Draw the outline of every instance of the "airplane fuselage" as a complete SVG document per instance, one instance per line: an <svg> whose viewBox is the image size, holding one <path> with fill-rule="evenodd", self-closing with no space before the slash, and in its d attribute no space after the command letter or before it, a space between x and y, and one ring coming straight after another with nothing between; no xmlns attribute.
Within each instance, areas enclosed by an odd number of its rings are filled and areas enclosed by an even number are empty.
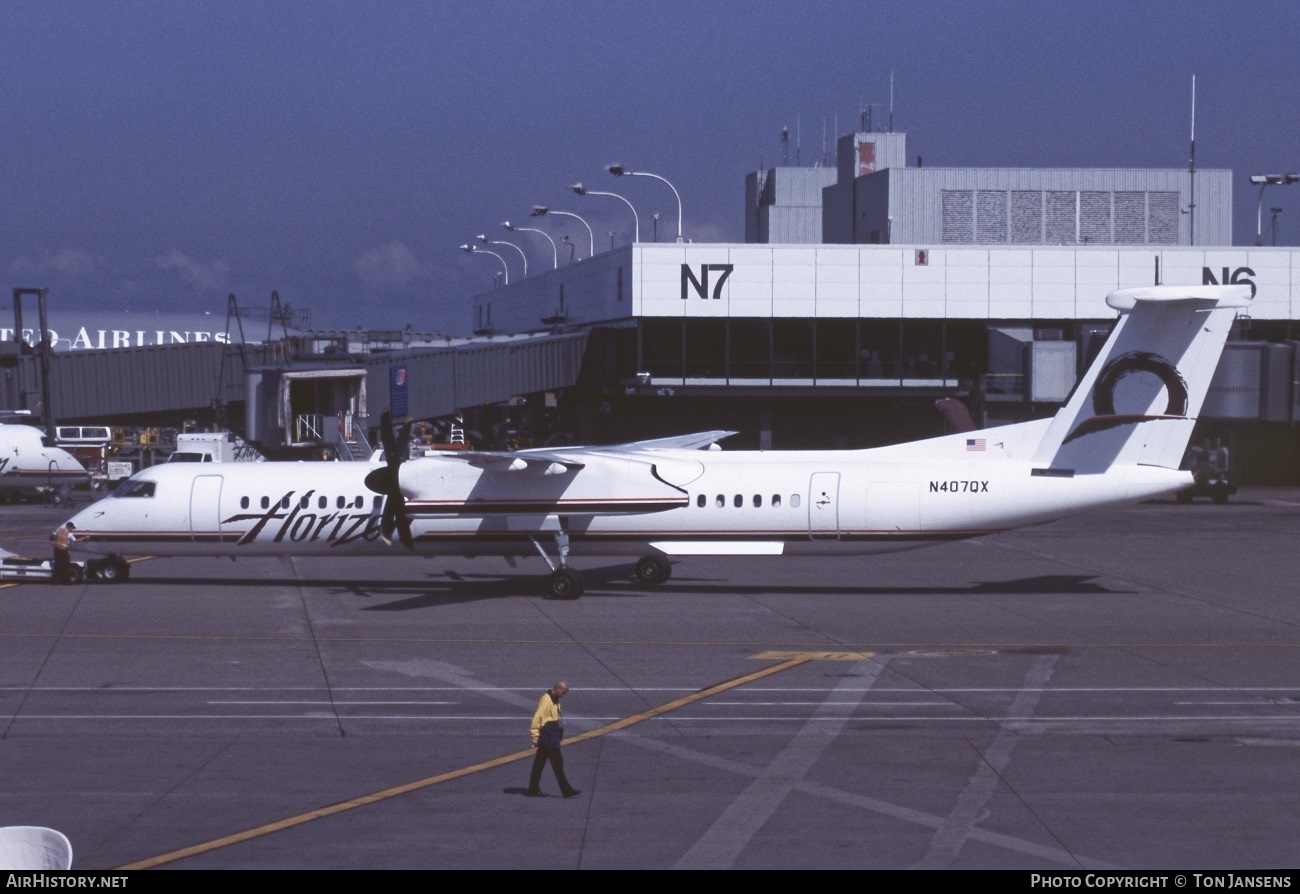
<svg viewBox="0 0 1300 894"><path fill-rule="evenodd" d="M0 491L10 491L57 487L88 481L88 473L85 467L68 452L52 444L41 430L25 425L0 424Z"/></svg>
<svg viewBox="0 0 1300 894"><path fill-rule="evenodd" d="M866 450L787 452L722 452L716 442L733 432L712 431L604 447L560 447L507 452L448 451L406 462L388 411L380 414L385 463L293 463L171 464L140 472L107 498L76 515L77 549L109 557L96 566L101 577L121 580L130 570L121 555L259 555L438 554L515 556L540 553L552 567L547 589L554 598L573 598L582 591L582 578L566 565L571 555L639 556L634 573L643 584L661 583L672 573L668 557L696 555L828 555L882 552L974 537L1175 492L1192 484L1192 474L1178 469L1233 320L1251 297L1247 286L1156 286L1112 291L1105 302L1120 314L1105 343L1055 417Z"/></svg>
<svg viewBox="0 0 1300 894"><path fill-rule="evenodd" d="M1106 475L1054 476L1027 462L982 456L941 462L900 460L895 449L842 452L741 452L667 450L639 455L586 455L587 466L579 472L508 471L477 467L461 459L435 457L405 462L400 470L416 553L431 555L533 555L539 541L566 533L571 555L823 555L883 552L972 537L1171 492L1190 484L1188 473L1136 466ZM383 501L363 481L375 465L367 463L243 463L202 465L170 464L141 472L118 492L75 515L79 551L126 555L342 555L403 553L402 547L385 542L380 522Z"/></svg>

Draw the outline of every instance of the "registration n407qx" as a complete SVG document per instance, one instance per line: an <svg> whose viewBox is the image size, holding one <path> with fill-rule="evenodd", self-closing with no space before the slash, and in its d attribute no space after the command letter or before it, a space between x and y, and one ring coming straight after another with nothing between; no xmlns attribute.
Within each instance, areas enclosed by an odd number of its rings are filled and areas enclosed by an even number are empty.
<svg viewBox="0 0 1300 894"><path fill-rule="evenodd" d="M840 451L722 451L715 443L731 433L718 431L619 445L496 452L458 451L404 461L388 418L382 428L386 459L363 463L167 464L141 471L110 496L76 514L77 550L109 557L103 576L120 579L128 568L122 556L144 554L185 556L403 554L515 557L539 553L552 569L546 589L553 598L576 598L584 586L569 561L582 556L637 556L636 577L649 585L669 578L673 557L723 555L849 555L908 548L978 536L1176 492L1193 482L1179 466L1237 310L1250 302L1249 286L1156 286L1111 292L1106 301L1119 315L1107 343L1055 417L887 447Z"/></svg>

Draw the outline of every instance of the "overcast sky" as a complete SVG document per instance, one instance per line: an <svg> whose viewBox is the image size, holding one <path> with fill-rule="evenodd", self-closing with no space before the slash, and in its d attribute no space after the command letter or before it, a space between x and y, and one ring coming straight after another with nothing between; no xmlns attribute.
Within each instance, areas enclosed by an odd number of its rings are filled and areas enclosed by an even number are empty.
<svg viewBox="0 0 1300 894"><path fill-rule="evenodd" d="M682 195L686 239L742 242L744 174L782 161L781 128L791 129L790 162L816 163L837 133L855 130L866 104L877 126L888 120L891 71L894 79L894 127L928 166L1188 167L1192 75L1196 74L1196 166L1234 171L1234 243L1254 243L1258 192L1247 176L1300 170L1300 2L679 2L453 2L3 0L0 4L0 124L0 271L4 307L14 286L48 286L51 309L224 311L229 292L245 307L266 306L273 289L292 307L309 308L316 326L469 331L471 295L491 289L496 261L457 249L479 233L520 244L535 270L551 266L550 247L540 235L504 232L503 219L572 237L586 254L587 233L576 220L528 218L535 203L580 214L596 229L598 250L631 241L631 214L615 199L575 196L569 184L619 193L634 202L648 241L653 213L661 214L660 239L675 237L676 203L669 188L648 178L614 178L603 169L612 161L667 177ZM1268 207L1279 205L1278 244L1300 243L1300 185L1265 193L1265 242L1270 241ZM496 245L507 261L518 278L519 255Z"/></svg>

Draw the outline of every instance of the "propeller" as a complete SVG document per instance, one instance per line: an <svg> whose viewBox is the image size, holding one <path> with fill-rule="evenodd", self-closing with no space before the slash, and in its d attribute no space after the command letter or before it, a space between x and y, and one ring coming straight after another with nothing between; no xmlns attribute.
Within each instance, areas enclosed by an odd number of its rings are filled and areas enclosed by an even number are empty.
<svg viewBox="0 0 1300 894"><path fill-rule="evenodd" d="M402 426L404 436L400 446L394 433L390 411L386 408L381 415L380 434L386 465L370 472L364 480L365 485L372 491L385 497L381 518L381 534L387 544L391 545L394 529L398 533L401 543L408 549L413 550L414 546L409 517L406 512L405 499L399 485L399 468L404 458L404 451L409 440L409 422Z"/></svg>

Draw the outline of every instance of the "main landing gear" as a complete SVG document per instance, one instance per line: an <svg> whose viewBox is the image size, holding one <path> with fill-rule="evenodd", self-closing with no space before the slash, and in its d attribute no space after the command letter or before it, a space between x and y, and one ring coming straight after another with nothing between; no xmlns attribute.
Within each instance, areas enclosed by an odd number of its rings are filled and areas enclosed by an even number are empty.
<svg viewBox="0 0 1300 894"><path fill-rule="evenodd" d="M130 566L121 556L112 555L101 559L92 560L86 564L86 574L91 580L109 583L121 583L128 579L130 572Z"/></svg>
<svg viewBox="0 0 1300 894"><path fill-rule="evenodd" d="M562 529L554 533L557 551L557 561L553 562L536 538L529 534L529 539L552 571L547 581L546 592L550 598L566 600L579 598L584 589L584 582L580 575L568 567L567 560L569 549L569 537L567 532Z"/></svg>
<svg viewBox="0 0 1300 894"><path fill-rule="evenodd" d="M637 563L635 570L636 580L643 585L656 586L665 582L670 578L672 570L670 562L664 556L652 555L641 558Z"/></svg>
<svg viewBox="0 0 1300 894"><path fill-rule="evenodd" d="M557 559L553 561L536 537L530 535L529 539L552 571L546 582L546 593L549 598L560 600L577 599L584 592L584 581L579 573L568 567L569 538L566 531L560 530L553 535L556 543ZM635 567L635 577L638 583L648 586L659 586L671 577L672 567L666 556L650 555L640 558Z"/></svg>

